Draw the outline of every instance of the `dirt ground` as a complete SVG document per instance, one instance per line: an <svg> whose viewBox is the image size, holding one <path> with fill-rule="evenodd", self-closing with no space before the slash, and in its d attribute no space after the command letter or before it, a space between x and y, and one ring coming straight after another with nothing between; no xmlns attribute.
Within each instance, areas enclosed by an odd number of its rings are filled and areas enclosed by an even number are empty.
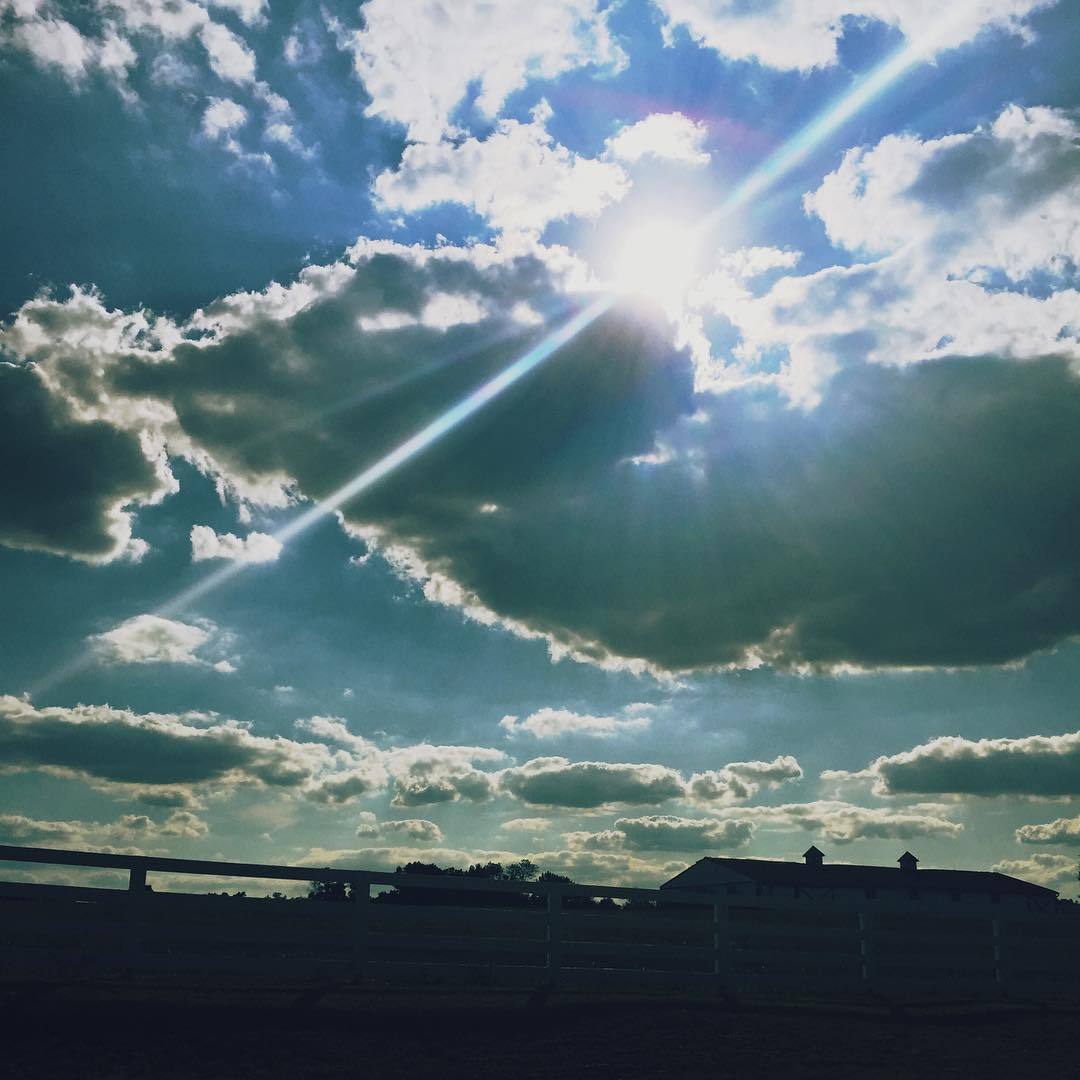
<svg viewBox="0 0 1080 1080"><path fill-rule="evenodd" d="M867 1003L836 1004L741 1002L732 1005L704 998L588 998L556 994L543 1003L524 994L381 992L369 989L318 995L295 988L194 987L100 983L85 985L0 984L3 1072L10 1078L66 1077L91 1080L241 1078L387 1077L396 1080L471 1080L482 1077L546 1078L589 1077L636 1078L801 1077L841 1078L1034 1077L1078 1075L1080 1008L1020 1003L972 1006L911 1006L899 1011Z"/></svg>

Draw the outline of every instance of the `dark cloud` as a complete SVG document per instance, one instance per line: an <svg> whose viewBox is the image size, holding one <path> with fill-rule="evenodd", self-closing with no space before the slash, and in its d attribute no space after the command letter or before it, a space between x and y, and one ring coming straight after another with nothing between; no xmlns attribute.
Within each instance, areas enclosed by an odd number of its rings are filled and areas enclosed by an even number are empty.
<svg viewBox="0 0 1080 1080"><path fill-rule="evenodd" d="M735 820L691 819L668 815L651 815L637 818L622 818L615 821L613 829L592 833L581 832L566 834L565 839L574 848L597 851L678 851L693 852L706 851L721 852L745 845L753 836L754 826L753 822Z"/></svg>
<svg viewBox="0 0 1080 1080"><path fill-rule="evenodd" d="M694 395L691 357L670 345L671 330L649 315L616 308L459 428L345 509L346 521L418 557L401 565L430 584L427 593L599 661L626 657L667 670L770 662L780 667L980 665L1015 660L1080 633L1080 491L1080 384L1063 359L1048 357L1023 364L991 358L943 360L903 368L858 364L837 373L814 410L799 409L769 386ZM549 311L561 302L555 274L536 256L482 259L452 251L418 254L402 248L358 255L356 272L340 263L296 313L281 293L227 300L205 318L233 327L219 343L176 345L171 359L128 352L106 369L102 391L86 373L65 371L65 393L139 402L139 416L174 407L179 422L165 435L187 452L207 454L237 484L293 478L306 496L321 498L449 407L544 335L508 316L521 301ZM433 302L473 308L467 322L446 326L431 314ZM364 330L364 321L389 316L394 329Z"/></svg>
<svg viewBox="0 0 1080 1080"><path fill-rule="evenodd" d="M525 802L536 805L576 808L592 808L609 805L656 805L684 794L684 783L678 772L663 765L596 762L571 762L561 757L542 757L505 770L502 774L501 786L504 791Z"/></svg>
<svg viewBox="0 0 1080 1080"><path fill-rule="evenodd" d="M1034 735L1025 737L971 740L955 736L940 737L901 753L877 758L865 771L847 776L874 778L877 792L887 795L908 794L954 794L984 796L1014 795L1027 796L1080 795L1080 736L1079 732L1053 736ZM828 774L841 779L846 774Z"/></svg>
<svg viewBox="0 0 1080 1080"><path fill-rule="evenodd" d="M0 544L55 553L91 561L109 559L124 550L130 537L129 521L120 508L151 496L159 488L159 479L141 447L137 436L100 421L83 423L73 420L64 404L50 393L31 368L0 362L0 459L6 464L0 476Z"/></svg>
<svg viewBox="0 0 1080 1080"><path fill-rule="evenodd" d="M299 788L332 763L325 745L252 735L245 727L225 723L193 724L183 715L134 713L106 706L50 707L39 709L19 697L0 696L0 759L8 769L49 769L98 781L140 785L139 798L145 799L145 785L170 785L169 802L174 800L173 785L249 781L286 788Z"/></svg>

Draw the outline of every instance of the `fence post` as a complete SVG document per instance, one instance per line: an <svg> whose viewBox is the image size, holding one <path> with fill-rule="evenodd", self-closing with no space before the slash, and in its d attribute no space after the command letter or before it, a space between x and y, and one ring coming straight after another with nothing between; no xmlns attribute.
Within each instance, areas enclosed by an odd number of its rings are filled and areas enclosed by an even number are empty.
<svg viewBox="0 0 1080 1080"><path fill-rule="evenodd" d="M995 984L999 990L1004 989L1004 975L1002 961L1002 944L1001 921L995 918L992 923L994 970Z"/></svg>
<svg viewBox="0 0 1080 1080"><path fill-rule="evenodd" d="M130 970L136 969L140 964L142 940L140 918L143 912L146 896L146 868L137 864L130 867L127 894L125 901L124 949L125 965Z"/></svg>
<svg viewBox="0 0 1080 1080"><path fill-rule="evenodd" d="M562 902L562 891L557 888L548 888L546 900L546 965L550 981L554 983L558 977L561 964L562 941L561 926Z"/></svg>
<svg viewBox="0 0 1080 1080"><path fill-rule="evenodd" d="M366 877L360 880L354 879L352 885L353 902L352 921L352 952L355 978L362 982L365 977L369 943L368 936L370 909L370 882Z"/></svg>
<svg viewBox="0 0 1080 1080"><path fill-rule="evenodd" d="M858 916L860 967L860 979L864 989L868 989L871 981L871 956L872 950L871 939L871 918L869 914L859 911Z"/></svg>
<svg viewBox="0 0 1080 1080"><path fill-rule="evenodd" d="M731 966L728 905L714 900L712 913L713 929L712 951L713 955L713 973L716 979L717 989L723 991L729 989L731 973Z"/></svg>

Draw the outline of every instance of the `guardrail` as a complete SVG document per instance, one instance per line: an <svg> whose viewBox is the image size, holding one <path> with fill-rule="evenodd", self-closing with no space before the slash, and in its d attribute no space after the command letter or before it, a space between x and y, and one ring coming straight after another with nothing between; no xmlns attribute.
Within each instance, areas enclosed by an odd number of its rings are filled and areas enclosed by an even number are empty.
<svg viewBox="0 0 1080 1080"><path fill-rule="evenodd" d="M1001 917L922 915L876 903L872 912L852 902L772 897L752 898L599 885L497 881L467 877L431 877L351 869L204 861L0 845L0 861L126 871L127 889L0 881L0 962L4 970L81 972L188 971L432 983L436 981L579 987L693 987L731 993L773 989L813 993L1068 993L1080 968L1080 920L1019 913ZM252 880L346 882L354 900L340 903L148 890L148 874Z"/></svg>

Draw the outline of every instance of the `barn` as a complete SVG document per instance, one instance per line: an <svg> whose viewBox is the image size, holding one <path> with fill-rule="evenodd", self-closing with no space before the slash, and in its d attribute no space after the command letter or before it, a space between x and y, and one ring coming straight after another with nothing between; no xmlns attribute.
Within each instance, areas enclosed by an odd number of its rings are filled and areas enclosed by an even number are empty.
<svg viewBox="0 0 1080 1080"><path fill-rule="evenodd" d="M991 916L998 911L1053 911L1058 903L1058 894L1054 890L994 871L919 868L919 859L907 850L898 858L896 867L825 862L824 854L814 845L804 853L801 862L729 857L705 857L662 884L659 888L735 897L764 897L845 902L871 906L876 902L891 908L902 905L938 913L950 911Z"/></svg>

